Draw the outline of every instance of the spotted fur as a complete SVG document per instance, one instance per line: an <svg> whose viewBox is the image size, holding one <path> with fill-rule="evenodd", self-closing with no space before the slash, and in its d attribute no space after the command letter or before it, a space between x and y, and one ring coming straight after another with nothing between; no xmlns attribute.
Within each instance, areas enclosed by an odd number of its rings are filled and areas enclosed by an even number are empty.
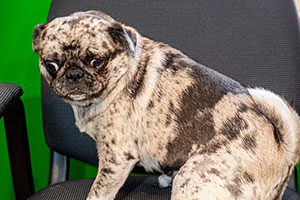
<svg viewBox="0 0 300 200"><path fill-rule="evenodd" d="M174 176L172 192L172 200L192 199L203 199L207 200L226 199L250 200L257 199L265 200L280 199L293 168L299 159L300 129L299 117L284 99L269 91L257 88L253 89L245 88L237 82L217 72L197 63L179 51L165 44L151 40L142 36L133 28L119 23L104 13L97 11L75 12L69 16L58 18L44 25L39 25L35 28L33 36L33 49L40 54L40 71L56 93L72 106L77 126L82 132L86 132L96 141L99 157L99 166L98 173L87 199L112 200L136 164L143 165L147 171L157 171L165 174L159 178L162 188L172 183L169 176ZM50 74L47 65L48 61L57 63L59 70ZM92 59L101 59L104 63L99 69L91 65ZM76 83L65 75L72 72L78 79ZM75 70L82 72L77 75Z"/></svg>

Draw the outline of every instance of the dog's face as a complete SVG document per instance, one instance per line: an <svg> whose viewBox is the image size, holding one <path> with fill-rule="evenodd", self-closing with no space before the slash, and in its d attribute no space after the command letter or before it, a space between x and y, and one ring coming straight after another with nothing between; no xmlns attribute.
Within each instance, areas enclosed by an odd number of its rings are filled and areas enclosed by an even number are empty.
<svg viewBox="0 0 300 200"><path fill-rule="evenodd" d="M89 11L87 12L78 12L66 17L57 18L50 22L44 25L39 25L34 29L33 38L33 50L40 54L40 70L42 74L57 94L70 103L85 104L92 102L92 100L101 96L110 84L116 83L119 78L124 74L129 66L129 61L130 57L134 57L137 39L135 30L124 26L116 22L110 17L98 11Z"/></svg>

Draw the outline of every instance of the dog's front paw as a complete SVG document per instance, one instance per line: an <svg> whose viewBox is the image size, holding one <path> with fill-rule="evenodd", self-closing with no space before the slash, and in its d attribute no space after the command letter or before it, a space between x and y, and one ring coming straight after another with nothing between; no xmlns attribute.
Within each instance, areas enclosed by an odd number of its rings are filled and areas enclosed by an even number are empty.
<svg viewBox="0 0 300 200"><path fill-rule="evenodd" d="M96 195L93 195L89 196L85 199L88 200L99 200L99 196L98 198Z"/></svg>
<svg viewBox="0 0 300 200"><path fill-rule="evenodd" d="M99 195L101 196L94 194L90 195L85 199L88 200L112 200L113 198L103 196Z"/></svg>
<svg viewBox="0 0 300 200"><path fill-rule="evenodd" d="M159 187L163 188L167 188L167 187L171 186L172 182L172 177L168 176L164 174L163 174L158 177Z"/></svg>

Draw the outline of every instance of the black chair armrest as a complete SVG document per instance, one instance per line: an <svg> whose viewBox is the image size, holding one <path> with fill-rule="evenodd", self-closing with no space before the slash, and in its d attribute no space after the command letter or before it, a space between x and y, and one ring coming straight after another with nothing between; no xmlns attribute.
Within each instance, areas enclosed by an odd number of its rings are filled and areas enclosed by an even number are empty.
<svg viewBox="0 0 300 200"><path fill-rule="evenodd" d="M0 83L0 118L2 118L5 112L9 107L11 105L23 94L23 91L21 87L15 84L9 83Z"/></svg>
<svg viewBox="0 0 300 200"><path fill-rule="evenodd" d="M32 173L28 140L24 108L23 103L20 97L23 93L23 91L21 87L15 84L5 83L0 83L0 118L4 117L4 123L8 150L11 170L16 200L22 200L26 199L34 193L34 189Z"/></svg>

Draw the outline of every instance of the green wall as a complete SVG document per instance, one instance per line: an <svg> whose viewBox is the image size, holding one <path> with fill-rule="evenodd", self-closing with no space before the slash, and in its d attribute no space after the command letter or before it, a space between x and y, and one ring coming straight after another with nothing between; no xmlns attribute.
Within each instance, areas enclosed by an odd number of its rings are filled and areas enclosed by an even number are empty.
<svg viewBox="0 0 300 200"><path fill-rule="evenodd" d="M24 94L22 97L25 107L27 125L30 147L34 180L36 191L46 186L48 181L49 163L49 150L45 142L43 131L41 113L40 84L40 76L38 66L38 55L32 51L32 32L36 24L41 23L45 23L46 21L51 0L33 0L25 1L17 0L15 1L6 1L2 2L2 10L0 13L0 25L1 29L0 34L1 41L0 44L0 54L1 58L0 71L0 82L10 82L19 84L24 89ZM0 181L0 199L14 199L13 189L10 171L4 128L2 119L0 122L0 168L1 172ZM96 167L86 165L78 161L71 160L70 179L76 179L84 177L91 177L95 176L97 171Z"/></svg>

